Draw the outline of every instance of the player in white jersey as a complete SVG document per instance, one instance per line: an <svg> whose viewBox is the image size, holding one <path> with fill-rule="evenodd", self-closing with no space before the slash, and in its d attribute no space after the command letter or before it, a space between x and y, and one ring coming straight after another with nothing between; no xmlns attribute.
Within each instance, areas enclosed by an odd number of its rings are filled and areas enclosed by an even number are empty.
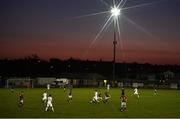
<svg viewBox="0 0 180 119"><path fill-rule="evenodd" d="M43 101L45 104L47 100L47 94L46 90L43 94L42 102Z"/></svg>
<svg viewBox="0 0 180 119"><path fill-rule="evenodd" d="M107 91L111 90L110 89L110 84L107 84Z"/></svg>
<svg viewBox="0 0 180 119"><path fill-rule="evenodd" d="M98 94L97 90L95 90L95 94L92 101L90 102L93 103L99 102L98 99Z"/></svg>
<svg viewBox="0 0 180 119"><path fill-rule="evenodd" d="M94 98L97 102L98 98L98 93L96 89Z"/></svg>
<svg viewBox="0 0 180 119"><path fill-rule="evenodd" d="M157 90L158 89L154 88L154 95L157 95Z"/></svg>
<svg viewBox="0 0 180 119"><path fill-rule="evenodd" d="M138 99L139 97L138 89L136 87L134 90L134 95L137 95Z"/></svg>
<svg viewBox="0 0 180 119"><path fill-rule="evenodd" d="M54 113L54 109L52 103L53 99L51 95L49 95L47 101L47 105L45 111L47 111L50 106L51 108L51 109Z"/></svg>
<svg viewBox="0 0 180 119"><path fill-rule="evenodd" d="M47 84L47 90L50 90L50 84Z"/></svg>

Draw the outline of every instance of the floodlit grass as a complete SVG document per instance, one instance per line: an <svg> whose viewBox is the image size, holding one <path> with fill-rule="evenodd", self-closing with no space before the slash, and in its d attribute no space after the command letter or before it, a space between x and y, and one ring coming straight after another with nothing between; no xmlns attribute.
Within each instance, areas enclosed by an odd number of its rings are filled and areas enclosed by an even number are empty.
<svg viewBox="0 0 180 119"><path fill-rule="evenodd" d="M67 96L69 91L63 92L63 89L51 89L49 92L52 96L54 100L54 104L55 112L50 111L46 112L44 111L46 105L42 103L41 98L42 100L42 94L46 89L15 89L14 93L7 89L0 89L0 117L27 117L31 118L36 117L79 117L77 118L84 117L139 117L137 118L144 117L142 118L149 117L151 118L156 117L180 117L180 91L174 90L158 90L158 95L154 95L153 90L149 89L140 89L140 98L133 96L133 89L126 89L125 92L128 98L127 107L126 112L120 112L120 101L119 99L121 91L119 88L110 89L110 93L112 97L109 104L104 104L103 102L96 104L91 104L90 101L94 94L94 88L74 88L73 91L73 102L70 104L67 103ZM24 103L24 108L19 108L17 104L18 102L18 93L23 90L25 98ZM100 89L103 95L105 90L106 89Z"/></svg>

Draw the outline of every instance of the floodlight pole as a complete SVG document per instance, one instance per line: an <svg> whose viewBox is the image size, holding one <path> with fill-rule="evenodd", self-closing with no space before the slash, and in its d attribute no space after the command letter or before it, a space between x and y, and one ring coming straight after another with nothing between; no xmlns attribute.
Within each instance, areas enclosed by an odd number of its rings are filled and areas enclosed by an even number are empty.
<svg viewBox="0 0 180 119"><path fill-rule="evenodd" d="M115 72L116 58L116 47L117 43L116 38L116 20L115 17L113 23L114 21L114 32L113 45L113 80L114 82L116 78L115 75L116 75Z"/></svg>
<svg viewBox="0 0 180 119"><path fill-rule="evenodd" d="M113 28L114 26L114 32L113 47L113 81L117 80L116 79L116 73L115 75L116 71L115 72L116 68L116 66L115 68L116 62L116 47L117 43L116 36L116 25L118 24L116 24L118 16L120 15L120 11L121 9L115 6L115 2L114 4L114 6L111 10L111 13L114 19L113 20L114 24Z"/></svg>

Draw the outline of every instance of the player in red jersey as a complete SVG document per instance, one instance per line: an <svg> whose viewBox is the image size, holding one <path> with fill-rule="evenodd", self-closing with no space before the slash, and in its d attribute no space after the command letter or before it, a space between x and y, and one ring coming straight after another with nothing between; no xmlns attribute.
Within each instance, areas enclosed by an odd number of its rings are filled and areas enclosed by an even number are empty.
<svg viewBox="0 0 180 119"><path fill-rule="evenodd" d="M19 93L19 107L22 107L24 104L24 95L22 91Z"/></svg>
<svg viewBox="0 0 180 119"><path fill-rule="evenodd" d="M111 96L107 90L105 93L105 94L103 102L106 103L108 103L110 100Z"/></svg>
<svg viewBox="0 0 180 119"><path fill-rule="evenodd" d="M120 111L122 112L126 110L126 106L127 98L125 95L124 90L123 88L122 93L121 98L120 96L121 106Z"/></svg>
<svg viewBox="0 0 180 119"><path fill-rule="evenodd" d="M68 101L67 99L68 103L70 103L72 102L72 90L71 88L68 96Z"/></svg>

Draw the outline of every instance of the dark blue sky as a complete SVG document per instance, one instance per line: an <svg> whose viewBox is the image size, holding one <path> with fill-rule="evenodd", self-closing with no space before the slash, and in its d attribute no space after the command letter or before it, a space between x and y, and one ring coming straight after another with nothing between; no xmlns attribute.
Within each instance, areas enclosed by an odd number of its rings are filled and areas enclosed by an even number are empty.
<svg viewBox="0 0 180 119"><path fill-rule="evenodd" d="M71 57L83 59L97 59L112 60L112 49L113 29L111 25L98 39L92 47L88 49L89 46L101 28L106 19L109 17L109 13L87 17L77 18L77 16L85 15L109 10L112 2L111 0L1 0L0 5L0 58L15 58L24 57L33 54L38 54L41 58L46 59L53 57L61 58L65 59ZM123 42L123 50L118 44L117 55L118 61L139 62L143 63L144 62L164 64L180 64L180 33L179 35L180 29L180 0L127 0L124 8L153 2L153 4L146 6L124 10L122 10L122 14L119 21L121 30L121 39Z"/></svg>

